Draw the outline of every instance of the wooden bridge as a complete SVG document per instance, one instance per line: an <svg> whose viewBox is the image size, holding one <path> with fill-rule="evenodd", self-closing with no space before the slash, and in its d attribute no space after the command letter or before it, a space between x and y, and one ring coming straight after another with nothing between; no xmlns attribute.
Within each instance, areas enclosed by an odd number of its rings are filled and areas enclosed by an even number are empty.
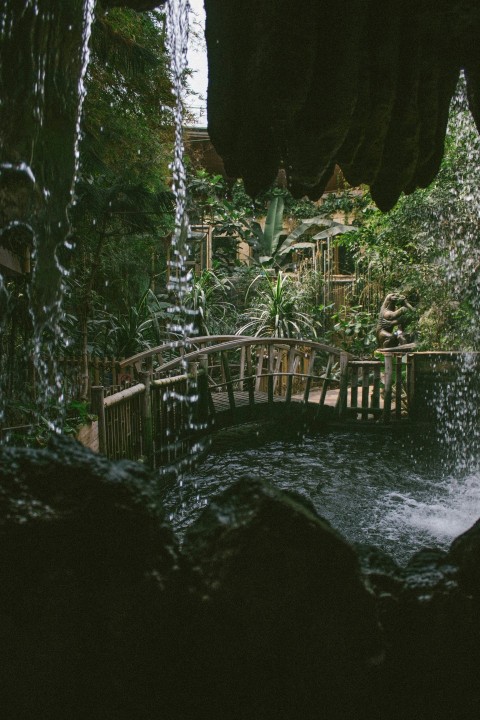
<svg viewBox="0 0 480 720"><path fill-rule="evenodd" d="M234 336L207 336L164 344L122 361L121 365L135 367L138 382L106 398L103 387L92 388L93 409L99 416L99 446L101 451L113 458L144 459L155 466L168 464L185 454L196 437L212 429L264 418L284 417L288 422L301 415L313 420L352 422L389 422L393 414L398 420L402 413L402 353L386 353L384 363L378 360L358 360L348 353L318 342L285 338Z"/></svg>

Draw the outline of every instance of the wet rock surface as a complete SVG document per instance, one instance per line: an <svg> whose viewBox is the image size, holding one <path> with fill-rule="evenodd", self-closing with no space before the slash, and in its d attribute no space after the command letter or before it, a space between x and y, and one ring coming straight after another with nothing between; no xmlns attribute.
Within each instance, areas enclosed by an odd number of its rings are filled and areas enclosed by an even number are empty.
<svg viewBox="0 0 480 720"><path fill-rule="evenodd" d="M177 543L170 530L163 525L161 515L149 507L149 477L142 467L128 462L113 465L72 442L58 441L46 450L4 450L0 456L0 704L7 718L146 718L141 708L168 692L175 661L172 651L176 638L175 626L179 604Z"/></svg>
<svg viewBox="0 0 480 720"><path fill-rule="evenodd" d="M480 624L478 574L478 524L455 541L449 553L427 548L414 555L406 567L399 567L381 550L368 546L350 546L302 497L277 490L262 480L243 478L213 500L187 532L182 549L163 520L155 478L137 463L111 463L70 441L58 440L43 450L5 449L0 453L0 703L8 718L42 718L211 720L345 718L437 720L443 718L474 720L479 716Z"/></svg>
<svg viewBox="0 0 480 720"><path fill-rule="evenodd" d="M367 681L384 650L373 597L366 589L360 576L358 561L352 547L300 496L279 491L259 480L243 479L213 500L186 535L184 551L197 569L202 580L204 603L201 626L199 656L207 649L212 680L218 684L208 706L217 705L219 717L305 718L316 718L320 707L327 716L332 711L346 718L364 704Z"/></svg>

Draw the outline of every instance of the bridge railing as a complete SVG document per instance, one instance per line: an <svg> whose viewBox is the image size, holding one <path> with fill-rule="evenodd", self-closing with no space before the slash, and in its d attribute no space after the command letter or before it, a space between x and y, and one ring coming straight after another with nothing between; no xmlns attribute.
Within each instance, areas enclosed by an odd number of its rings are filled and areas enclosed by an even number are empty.
<svg viewBox="0 0 480 720"><path fill-rule="evenodd" d="M289 401L293 394L303 393L304 400L308 402L310 391L315 387L326 390L335 379L335 368L340 366L341 350L318 342L284 338L271 338L236 336L208 336L187 341L183 344L173 343L142 353L126 361L139 368L149 364L154 378L164 377L180 368L186 369L191 363L201 363L208 374L210 388L214 392L229 392L246 390L250 392L264 392L272 396L286 397ZM176 352L175 357L165 360L165 353ZM354 358L349 353L343 353L349 359Z"/></svg>
<svg viewBox="0 0 480 720"><path fill-rule="evenodd" d="M146 351L123 362L136 367L138 384L109 397L102 397L102 388L94 388L95 408L99 418L99 449L113 458L143 459L154 466L169 464L186 454L197 436L207 430L222 416L225 425L245 417L253 406L300 402L321 408L328 404L330 417L362 421L381 418L390 421L393 397L396 418L401 416L401 359L386 355L383 363L377 360L357 360L350 354L319 342L294 339L236 336L209 336L180 342L174 342Z"/></svg>
<svg viewBox="0 0 480 720"><path fill-rule="evenodd" d="M141 460L154 467L171 463L186 454L194 432L188 432L190 411L188 401L188 378L186 374L156 380L148 373L142 371L139 383L106 397L104 387L96 386L92 388L92 410L98 417L98 450L112 459Z"/></svg>

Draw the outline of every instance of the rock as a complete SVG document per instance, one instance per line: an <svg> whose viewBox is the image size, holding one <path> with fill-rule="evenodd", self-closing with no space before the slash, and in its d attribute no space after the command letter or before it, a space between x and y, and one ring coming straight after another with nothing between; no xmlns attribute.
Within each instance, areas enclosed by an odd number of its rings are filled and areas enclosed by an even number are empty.
<svg viewBox="0 0 480 720"><path fill-rule="evenodd" d="M213 500L186 534L184 551L199 573L204 602L192 648L192 669L189 674L194 697L203 697L215 718L318 718L321 711L323 718L371 717L371 705L365 705L365 694L376 664L382 661L383 647L372 595L366 590L360 575L358 560L352 547L300 496L280 491L259 480L242 479Z"/></svg>
<svg viewBox="0 0 480 720"><path fill-rule="evenodd" d="M449 107L461 69L465 68L470 108L480 128L480 56L476 39L480 32L480 7L469 0L441 0L435 3L398 0L348 0L340 5L306 0L300 4L281 0L260 5L251 0L223 3L206 0L206 36L209 62L208 131L229 175L243 177L247 189L253 196L273 183L280 166L285 169L291 191L297 197L307 195L315 201L322 194L336 163L341 167L350 185L370 184L373 199L383 211L392 208L401 193L427 186L437 174L442 157Z"/></svg>
<svg viewBox="0 0 480 720"><path fill-rule="evenodd" d="M382 684L382 699L385 704L384 716L397 720L408 718L419 718L435 720L457 717L470 720L477 718L480 711L480 698L477 679L480 657L477 639L479 626L469 599L458 587L458 569L445 552L432 548L425 548L414 555L402 572L403 582L397 597L395 611L382 616L388 648Z"/></svg>
<svg viewBox="0 0 480 720"><path fill-rule="evenodd" d="M480 601L480 519L472 527L454 540L449 550L448 557L451 562L459 566L459 579L463 587L469 592L474 593L478 601Z"/></svg>
<svg viewBox="0 0 480 720"><path fill-rule="evenodd" d="M112 720L152 717L148 710L175 694L177 627L183 602L178 591L179 565L177 544L170 530L162 524L162 516L153 508L152 479L140 465L128 462L114 463L81 447L76 442L57 439L47 449L4 449L0 454L0 704L6 717L37 720L67 718Z"/></svg>
<svg viewBox="0 0 480 720"><path fill-rule="evenodd" d="M429 547L415 554L403 569L376 547L358 545L355 549L332 528L303 496L279 490L260 480L243 478L213 500L187 532L181 551L158 506L159 480L137 463L112 462L60 437L43 450L3 449L0 455L0 706L5 717L21 720L160 720L298 720L385 720L451 720L477 720L480 713L480 643L478 549L479 523L455 541L448 553Z"/></svg>
<svg viewBox="0 0 480 720"><path fill-rule="evenodd" d="M398 613L398 603L403 587L404 578L402 570L387 553L374 546L356 543L354 547L359 557L361 569L367 585L375 596L379 619L383 626L387 628L394 623Z"/></svg>

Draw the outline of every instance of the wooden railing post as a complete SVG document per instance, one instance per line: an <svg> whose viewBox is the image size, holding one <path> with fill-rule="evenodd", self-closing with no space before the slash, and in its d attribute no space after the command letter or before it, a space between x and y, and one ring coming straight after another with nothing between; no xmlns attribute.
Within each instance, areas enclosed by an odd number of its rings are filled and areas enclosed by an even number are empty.
<svg viewBox="0 0 480 720"><path fill-rule="evenodd" d="M402 354L395 354L395 375L396 379L395 388L395 413L396 419L401 419L402 409Z"/></svg>
<svg viewBox="0 0 480 720"><path fill-rule="evenodd" d="M213 404L208 385L208 355L203 355L199 357L199 367L197 377L198 404L199 408L198 419L202 429L206 429L208 427L209 415L212 411Z"/></svg>
<svg viewBox="0 0 480 720"><path fill-rule="evenodd" d="M144 392L141 404L142 434L143 444L143 453L148 465L153 465L153 438L152 415L151 388L151 374L142 370L139 374L140 381L144 386Z"/></svg>
<svg viewBox="0 0 480 720"><path fill-rule="evenodd" d="M380 363L374 366L374 374L372 395L372 399L371 404L373 409L379 409L380 405Z"/></svg>
<svg viewBox="0 0 480 720"><path fill-rule="evenodd" d="M316 352L312 349L308 363L307 373L307 377L304 392L303 401L305 404L308 403L310 390L312 381L312 377L314 373L314 367Z"/></svg>
<svg viewBox="0 0 480 720"><path fill-rule="evenodd" d="M324 380L323 380L321 393L319 401L319 406L322 407L324 406L328 389L330 382L331 374L334 362L334 357L331 352L328 357L327 365L325 371Z"/></svg>
<svg viewBox="0 0 480 720"><path fill-rule="evenodd" d="M352 408L358 408L358 379L359 375L358 370L358 365L352 365L351 370L351 400L350 404Z"/></svg>
<svg viewBox="0 0 480 720"><path fill-rule="evenodd" d="M287 361L287 376L286 389L285 402L290 404L291 400L293 381L293 376L295 365L296 348L293 345L288 352Z"/></svg>
<svg viewBox="0 0 480 720"><path fill-rule="evenodd" d="M274 375L273 377L274 369L274 346L269 344L268 349L268 366L267 385L268 403L273 404L274 386Z"/></svg>
<svg viewBox="0 0 480 720"><path fill-rule="evenodd" d="M348 353L342 351L340 354L340 377L339 400L338 413L341 418L346 414L347 406L348 384L348 367L349 357Z"/></svg>
<svg viewBox="0 0 480 720"><path fill-rule="evenodd" d="M221 364L224 381L226 385L227 394L229 399L229 403L231 412L234 413L235 409L235 399L230 370L227 354L226 352L221 352Z"/></svg>
<svg viewBox="0 0 480 720"><path fill-rule="evenodd" d="M98 432L99 452L103 454L107 454L106 427L104 397L104 386L92 386L91 391L91 405L92 411L98 418Z"/></svg>
<svg viewBox="0 0 480 720"><path fill-rule="evenodd" d="M384 357L385 361L385 379L384 402L384 421L388 423L390 421L391 407L392 395L393 373L393 355L385 353Z"/></svg>
<svg viewBox="0 0 480 720"><path fill-rule="evenodd" d="M255 400L255 390L256 378L254 377L254 373L252 361L252 348L249 344L246 349L246 356L247 378L247 386L249 397L249 404L253 407Z"/></svg>
<svg viewBox="0 0 480 720"><path fill-rule="evenodd" d="M369 396L369 392L370 374L368 365L364 365L362 368L362 411L361 416L362 420L368 420Z"/></svg>

